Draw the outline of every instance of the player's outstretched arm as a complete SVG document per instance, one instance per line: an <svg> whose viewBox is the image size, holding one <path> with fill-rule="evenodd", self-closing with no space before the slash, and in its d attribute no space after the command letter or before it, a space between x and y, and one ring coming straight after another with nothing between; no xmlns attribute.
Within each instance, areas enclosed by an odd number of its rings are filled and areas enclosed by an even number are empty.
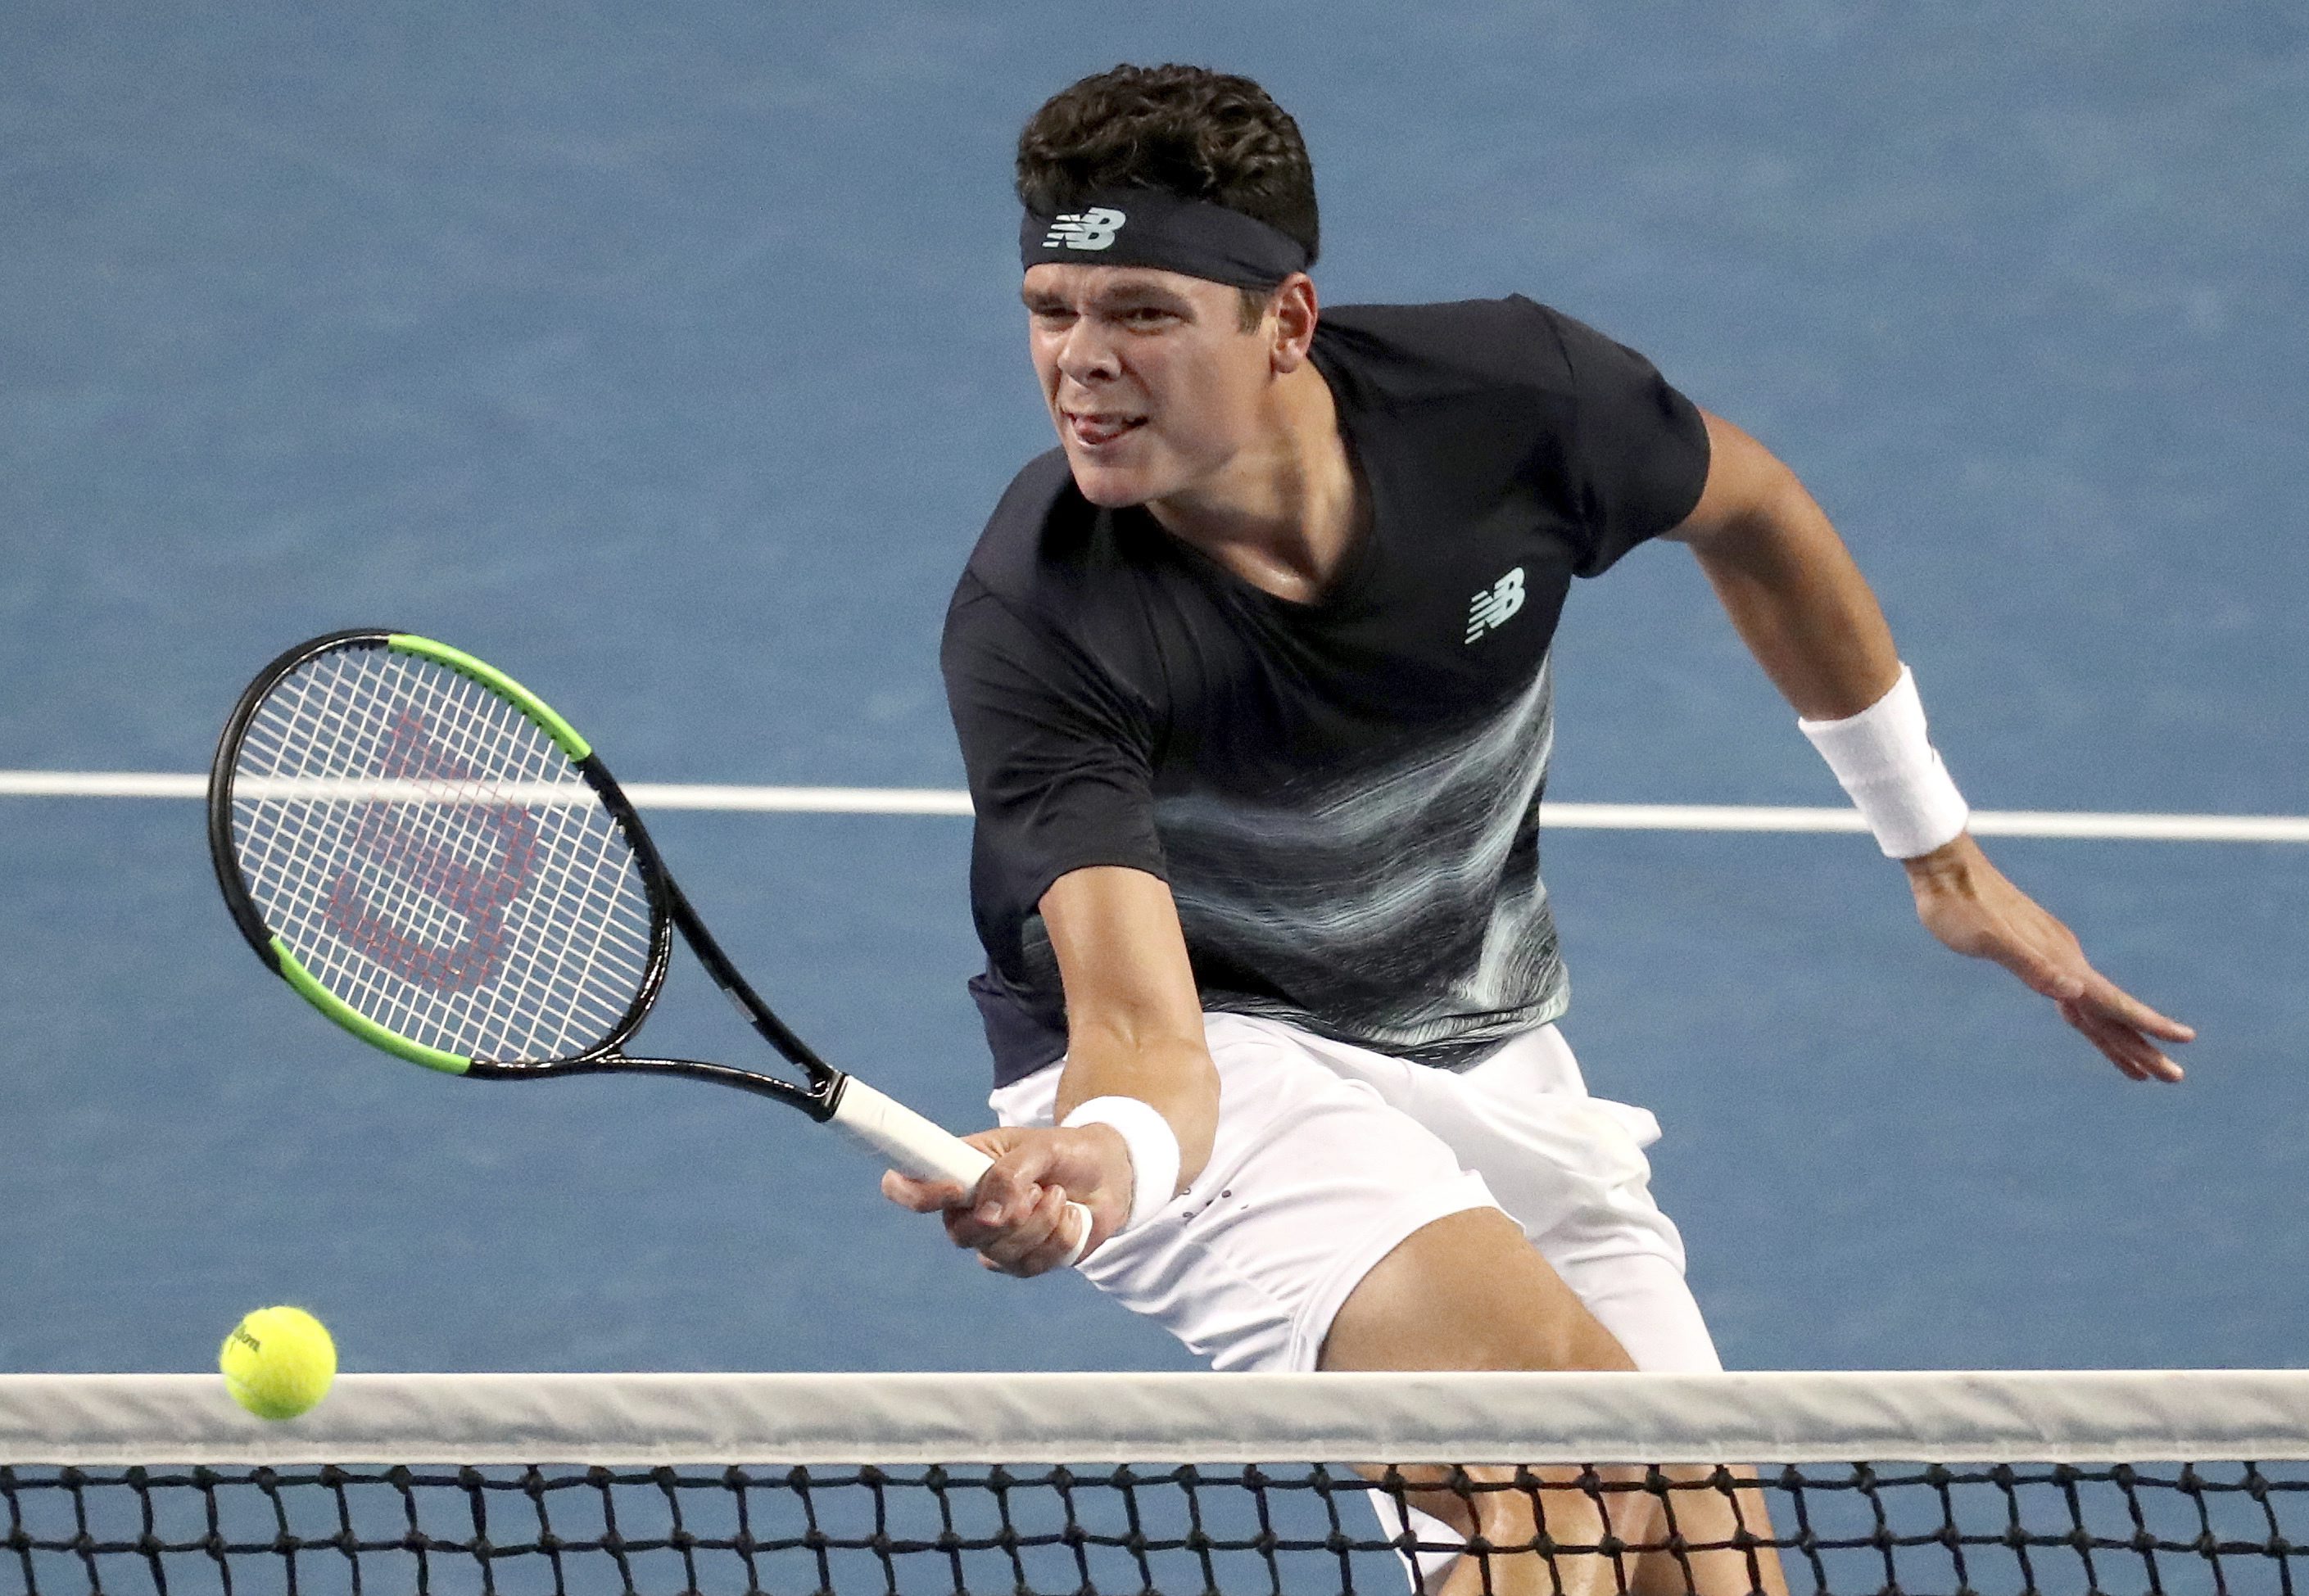
<svg viewBox="0 0 2309 1596"><path fill-rule="evenodd" d="M1691 547L1726 612L1763 669L1803 718L1815 721L1846 720L1879 703L1902 680L1899 660L1881 608L1829 520L1789 469L1740 428L1712 415L1706 418L1712 453L1700 502L1673 536ZM2002 876L1967 833L1904 860L1920 917L1934 936L1955 951L1999 962L2043 996L2130 1079L2178 1081L2183 1072L2158 1044L2192 1040L2193 1031L2130 996L2093 968L2069 928Z"/></svg>
<svg viewBox="0 0 2309 1596"><path fill-rule="evenodd" d="M1200 1002L1170 889L1158 876L1121 867L1095 867L1068 873L1045 893L1039 906L1063 978L1070 1043L1056 1109L1059 1120L1096 1100L1129 1100L1158 1114L1178 1145L1178 1169L1157 1176L1160 1195L1145 1189L1129 1140L1112 1123L1000 1129L965 1138L997 1160L967 1206L958 1187L886 1174L882 1187L890 1199L919 1212L944 1211L948 1237L1000 1272L1032 1276L1065 1264L1072 1246L1063 1218L1068 1199L1091 1211L1093 1249L1129 1222L1135 1203L1163 1203L1194 1179L1208 1160L1217 1119L1218 1080L1205 1044Z"/></svg>

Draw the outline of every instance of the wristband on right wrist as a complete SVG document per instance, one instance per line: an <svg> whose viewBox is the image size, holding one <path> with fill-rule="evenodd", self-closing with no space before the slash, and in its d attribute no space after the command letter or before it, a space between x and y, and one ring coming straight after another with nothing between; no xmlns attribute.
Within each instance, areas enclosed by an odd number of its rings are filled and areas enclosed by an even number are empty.
<svg viewBox="0 0 2309 1596"><path fill-rule="evenodd" d="M1130 1211L1116 1234L1129 1230L1168 1203L1175 1194L1182 1158L1177 1138L1167 1119L1151 1105L1137 1098L1116 1095L1091 1099L1077 1106L1060 1123L1064 1129L1096 1123L1107 1125L1120 1132L1130 1153L1133 1173L1133 1195Z"/></svg>
<svg viewBox="0 0 2309 1596"><path fill-rule="evenodd" d="M1963 833L1969 810L1929 738L1926 720L1911 670L1904 664L1895 685L1875 703L1855 716L1823 721L1800 719L1799 727L1820 754L1859 809L1886 857L1906 860L1932 851Z"/></svg>

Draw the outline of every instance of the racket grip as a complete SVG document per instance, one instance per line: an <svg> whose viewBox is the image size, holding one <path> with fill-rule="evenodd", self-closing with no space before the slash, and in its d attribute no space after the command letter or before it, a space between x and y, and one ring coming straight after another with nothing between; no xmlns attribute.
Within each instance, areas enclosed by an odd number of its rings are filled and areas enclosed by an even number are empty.
<svg viewBox="0 0 2309 1596"><path fill-rule="evenodd" d="M916 1179L953 1181L972 1194L994 1160L930 1120L852 1075L845 1079L832 1120L886 1161L890 1168ZM1075 1243L1066 1263L1069 1267L1079 1261L1087 1247L1093 1221L1085 1205L1070 1201L1068 1205Z"/></svg>

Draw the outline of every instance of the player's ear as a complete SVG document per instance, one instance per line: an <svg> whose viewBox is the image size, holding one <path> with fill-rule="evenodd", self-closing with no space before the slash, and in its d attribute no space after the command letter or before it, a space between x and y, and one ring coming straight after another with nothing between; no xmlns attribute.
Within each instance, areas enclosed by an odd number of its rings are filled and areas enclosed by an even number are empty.
<svg viewBox="0 0 2309 1596"><path fill-rule="evenodd" d="M1302 272L1295 272L1272 291L1267 316L1262 321L1270 341L1270 363L1278 375L1293 371L1306 360L1319 316L1318 297L1311 278Z"/></svg>

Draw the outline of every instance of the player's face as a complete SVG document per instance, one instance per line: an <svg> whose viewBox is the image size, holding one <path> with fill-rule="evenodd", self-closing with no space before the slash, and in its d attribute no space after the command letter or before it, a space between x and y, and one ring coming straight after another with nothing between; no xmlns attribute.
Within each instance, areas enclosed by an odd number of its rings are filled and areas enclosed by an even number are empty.
<svg viewBox="0 0 2309 1596"><path fill-rule="evenodd" d="M1026 271L1022 297L1030 313L1031 358L1079 490L1094 504L1113 507L1172 497L1213 481L1262 436L1274 370L1266 330L1242 330L1239 293L1232 287L1173 272L1146 268L1043 263Z"/></svg>

